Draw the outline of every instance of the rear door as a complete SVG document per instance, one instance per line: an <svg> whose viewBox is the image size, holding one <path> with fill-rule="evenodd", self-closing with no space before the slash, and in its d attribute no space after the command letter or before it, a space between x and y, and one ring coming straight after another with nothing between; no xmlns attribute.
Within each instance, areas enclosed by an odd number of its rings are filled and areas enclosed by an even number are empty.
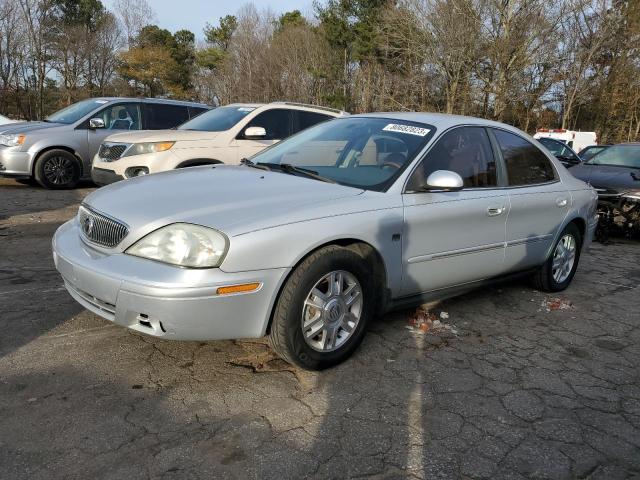
<svg viewBox="0 0 640 480"><path fill-rule="evenodd" d="M495 156L486 128L475 126L465 126L453 129L443 134L411 176L404 193L405 226L403 234L403 260L404 270L402 295L411 295L488 278L499 275L503 270L506 219L509 211L509 199L507 190L500 188L502 183L502 170ZM464 189L456 192L420 191L428 176L436 170L449 170L460 174L464 182Z"/></svg>
<svg viewBox="0 0 640 480"><path fill-rule="evenodd" d="M543 263L559 228L570 208L571 196L559 179L557 172L548 157L539 149L525 138L512 132L499 129L490 129L506 169L511 207L507 221L505 267L513 271L525 269Z"/></svg>

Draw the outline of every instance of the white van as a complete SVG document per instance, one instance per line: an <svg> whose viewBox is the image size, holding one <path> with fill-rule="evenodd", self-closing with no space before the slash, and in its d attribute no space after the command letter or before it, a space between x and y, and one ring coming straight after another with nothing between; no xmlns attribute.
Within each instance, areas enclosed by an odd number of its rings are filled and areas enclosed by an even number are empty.
<svg viewBox="0 0 640 480"><path fill-rule="evenodd" d="M578 152L588 146L597 145L597 136L596 132L589 132L575 131L563 129L538 129L534 137L535 139L546 138L552 138L564 142L575 151Z"/></svg>

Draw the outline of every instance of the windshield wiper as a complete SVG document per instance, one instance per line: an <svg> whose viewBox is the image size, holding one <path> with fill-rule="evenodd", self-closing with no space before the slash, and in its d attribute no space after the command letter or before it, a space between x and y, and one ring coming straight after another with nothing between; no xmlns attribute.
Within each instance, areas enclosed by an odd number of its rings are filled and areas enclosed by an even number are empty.
<svg viewBox="0 0 640 480"><path fill-rule="evenodd" d="M286 173L293 174L300 174L305 176L311 178L324 182L331 183L337 183L337 182L329 178L319 175L316 171L309 169L295 166L291 164L285 163L259 163L258 165L268 166L269 167L278 169Z"/></svg>
<svg viewBox="0 0 640 480"><path fill-rule="evenodd" d="M253 168L269 171L271 170L270 168L264 165L260 165L255 163L247 158L243 158L240 160L240 164L243 165Z"/></svg>

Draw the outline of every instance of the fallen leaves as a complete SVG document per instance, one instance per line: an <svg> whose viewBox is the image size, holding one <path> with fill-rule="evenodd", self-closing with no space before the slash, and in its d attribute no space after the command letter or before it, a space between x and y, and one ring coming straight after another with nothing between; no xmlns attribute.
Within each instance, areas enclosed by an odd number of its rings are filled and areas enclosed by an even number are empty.
<svg viewBox="0 0 640 480"><path fill-rule="evenodd" d="M425 334L430 333L436 335L446 332L449 332L455 335L458 333L455 327L442 321L449 318L449 314L443 311L438 315L425 309L424 307L419 307L414 313L409 320L408 329L420 334Z"/></svg>
<svg viewBox="0 0 640 480"><path fill-rule="evenodd" d="M569 300L565 298L558 297L556 298L547 298L542 301L541 305L542 309L548 313L553 311L564 310L570 310L574 308L573 304Z"/></svg>

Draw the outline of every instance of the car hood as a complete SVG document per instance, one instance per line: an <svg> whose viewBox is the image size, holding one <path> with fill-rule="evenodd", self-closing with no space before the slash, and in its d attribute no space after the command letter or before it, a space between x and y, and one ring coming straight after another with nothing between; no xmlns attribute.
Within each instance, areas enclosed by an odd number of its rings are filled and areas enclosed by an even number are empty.
<svg viewBox="0 0 640 480"><path fill-rule="evenodd" d="M93 209L129 225L132 241L162 226L178 222L192 223L212 227L232 236L275 226L338 214L349 210L349 202L344 202L345 198L359 196L364 190L281 173L265 171L243 166L218 165L188 168L139 177L115 183L97 190L86 198L84 203Z"/></svg>
<svg viewBox="0 0 640 480"><path fill-rule="evenodd" d="M618 193L632 189L640 189L640 169L635 168L601 165L582 164L574 167L570 171L572 175L590 184L601 193L603 190L609 193Z"/></svg>
<svg viewBox="0 0 640 480"><path fill-rule="evenodd" d="M0 125L0 134L25 134L31 131L49 129L58 127L67 126L67 125L58 123L44 122L16 122Z"/></svg>
<svg viewBox="0 0 640 480"><path fill-rule="evenodd" d="M133 132L120 133L109 136L106 140L110 142L131 143L179 141L210 140L219 135L219 132L170 129L168 130L156 130Z"/></svg>

